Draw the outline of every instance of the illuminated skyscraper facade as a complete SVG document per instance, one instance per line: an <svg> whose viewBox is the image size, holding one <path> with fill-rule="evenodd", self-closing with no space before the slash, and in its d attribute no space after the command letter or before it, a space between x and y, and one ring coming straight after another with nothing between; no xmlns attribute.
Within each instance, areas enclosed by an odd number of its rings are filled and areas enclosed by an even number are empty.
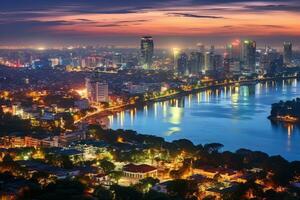
<svg viewBox="0 0 300 200"><path fill-rule="evenodd" d="M142 64L145 69L150 69L152 65L153 62L154 46L153 38L150 36L145 36L141 38L141 54Z"/></svg>
<svg viewBox="0 0 300 200"><path fill-rule="evenodd" d="M200 73L204 65L204 54L200 52L192 52L190 56L189 63L189 72L193 74L197 74Z"/></svg>
<svg viewBox="0 0 300 200"><path fill-rule="evenodd" d="M292 52L292 43L290 42L284 42L283 47L284 47L283 58L283 59L285 66L290 66L292 62L293 53Z"/></svg>
<svg viewBox="0 0 300 200"><path fill-rule="evenodd" d="M241 44L241 63L243 72L248 73L255 73L256 59L256 43L255 41L247 40L243 40Z"/></svg>
<svg viewBox="0 0 300 200"><path fill-rule="evenodd" d="M179 74L183 75L187 75L189 74L188 65L188 55L185 53L181 53L178 59L178 70Z"/></svg>
<svg viewBox="0 0 300 200"><path fill-rule="evenodd" d="M100 82L96 80L91 80L90 78L86 78L85 81L85 83L87 91L87 95L90 102L96 103L107 102L109 101L108 88L108 84L103 82Z"/></svg>

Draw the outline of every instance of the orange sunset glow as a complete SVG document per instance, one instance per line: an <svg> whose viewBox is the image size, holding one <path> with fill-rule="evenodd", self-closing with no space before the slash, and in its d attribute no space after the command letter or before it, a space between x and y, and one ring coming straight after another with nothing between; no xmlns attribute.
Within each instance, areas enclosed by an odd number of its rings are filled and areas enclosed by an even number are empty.
<svg viewBox="0 0 300 200"><path fill-rule="evenodd" d="M297 2L292 0L286 2L274 1L190 1L185 0L177 1L166 0L161 2L155 1L140 2L142 1L131 1L126 4L125 1L114 1L110 3L106 1L76 2L56 2L46 1L41 5L38 4L28 12L25 5L14 8L15 5L8 5L0 10L3 18L0 22L1 29L5 28L1 38L3 41L17 39L19 42L23 38L31 41L34 38L41 43L46 43L55 39L64 42L69 41L73 41L78 38L87 40L88 42L102 40L107 42L117 37L120 45L121 37L133 38L141 35L150 34L157 37L161 40L170 37L176 37L207 38L220 37L224 38L241 37L275 37L279 38L290 37L296 39L300 37L300 15L298 11ZM17 8L24 18L16 16L11 18L12 12ZM19 24L29 25L24 28ZM16 31L12 34L5 34L10 31L11 32ZM124 44L130 45L127 40ZM21 33L23 33L21 37L17 37ZM83 11L84 7L88 9Z"/></svg>

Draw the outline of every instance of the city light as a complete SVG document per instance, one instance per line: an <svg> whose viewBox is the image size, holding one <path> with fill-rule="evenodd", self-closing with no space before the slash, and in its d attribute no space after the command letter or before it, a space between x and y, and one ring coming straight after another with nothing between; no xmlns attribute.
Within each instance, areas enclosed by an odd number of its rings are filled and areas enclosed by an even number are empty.
<svg viewBox="0 0 300 200"><path fill-rule="evenodd" d="M6 1L0 8L0 164L0 199L126 199L131 200L162 199L228 200L275 199L300 199L300 146L299 142L300 126L300 50L298 42L300 14L297 0L283 1L253 1L249 0L219 1L200 1L182 0L177 2L151 1L29 1L23 2Z"/></svg>

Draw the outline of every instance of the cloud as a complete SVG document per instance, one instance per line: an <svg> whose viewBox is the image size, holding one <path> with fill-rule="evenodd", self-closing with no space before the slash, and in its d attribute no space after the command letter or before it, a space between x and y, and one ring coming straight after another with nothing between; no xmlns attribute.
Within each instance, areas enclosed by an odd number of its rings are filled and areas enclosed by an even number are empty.
<svg viewBox="0 0 300 200"><path fill-rule="evenodd" d="M225 18L221 16L217 16L203 15L199 15L187 13L167 13L167 15L172 16L185 17L190 18L194 18L209 19L225 19Z"/></svg>
<svg viewBox="0 0 300 200"><path fill-rule="evenodd" d="M300 11L299 0L149 0L145 1L141 0L4 0L0 1L0 41L13 41L26 37L35 39L39 37L47 38L55 40L62 39L68 39L73 35L80 37L89 39L94 35L100 38L105 35L118 34L123 37L127 35L132 35L136 36L144 33L161 36L184 35L203 35L207 32L209 37L222 36L223 33L234 34L238 34L248 29L246 23L253 23L253 27L257 29L270 31L267 33L285 34L289 36L293 36L299 33L300 29L293 25L287 15L281 15L288 22L285 27L270 19L269 15L274 11L284 11L294 14ZM187 24L176 24L176 20L167 23L172 20L167 17L172 16L186 18ZM210 23L197 24L193 22L193 19L211 19ZM225 19L226 24L220 24L218 20ZM268 16L268 20L264 21L264 16ZM262 19L257 21L250 21L253 19ZM259 23L266 23L263 25L256 25ZM242 14L244 18L238 18ZM154 23L147 23L151 20ZM216 33L214 36L210 33Z"/></svg>
<svg viewBox="0 0 300 200"><path fill-rule="evenodd" d="M296 4L270 4L266 5L248 5L243 7L248 11L257 12L274 11L278 11L295 12L300 12L300 6L299 6Z"/></svg>
<svg viewBox="0 0 300 200"><path fill-rule="evenodd" d="M139 25L143 23L151 21L152 20L123 20L121 21L116 21L112 23L101 23L95 26L96 27L104 27L102 28L111 27L120 27L132 25Z"/></svg>

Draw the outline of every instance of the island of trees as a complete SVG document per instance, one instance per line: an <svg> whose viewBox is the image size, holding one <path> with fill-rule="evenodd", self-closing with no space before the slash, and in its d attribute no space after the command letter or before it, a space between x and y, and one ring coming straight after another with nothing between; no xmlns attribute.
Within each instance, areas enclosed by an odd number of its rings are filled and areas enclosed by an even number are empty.
<svg viewBox="0 0 300 200"><path fill-rule="evenodd" d="M297 98L290 101L281 101L277 103L272 104L272 107L271 114L269 117L270 120L275 121L280 121L292 123L299 123L300 121L300 98Z"/></svg>

